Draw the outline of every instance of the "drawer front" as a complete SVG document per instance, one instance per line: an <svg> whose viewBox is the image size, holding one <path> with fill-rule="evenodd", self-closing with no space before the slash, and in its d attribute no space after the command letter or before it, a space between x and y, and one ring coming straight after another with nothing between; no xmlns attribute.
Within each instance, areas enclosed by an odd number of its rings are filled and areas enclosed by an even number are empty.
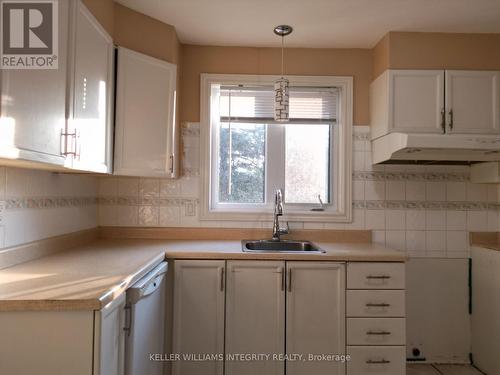
<svg viewBox="0 0 500 375"><path fill-rule="evenodd" d="M365 262L349 262L347 268L347 289L405 289L405 263L387 263Z"/></svg>
<svg viewBox="0 0 500 375"><path fill-rule="evenodd" d="M405 318L347 318L347 345L405 345L406 341L405 334Z"/></svg>
<svg viewBox="0 0 500 375"><path fill-rule="evenodd" d="M405 375L406 371L406 355L404 346L395 346L391 347L348 347L347 351L351 358L347 363L347 375Z"/></svg>
<svg viewBox="0 0 500 375"><path fill-rule="evenodd" d="M346 313L347 317L405 317L405 290L348 290L346 296Z"/></svg>

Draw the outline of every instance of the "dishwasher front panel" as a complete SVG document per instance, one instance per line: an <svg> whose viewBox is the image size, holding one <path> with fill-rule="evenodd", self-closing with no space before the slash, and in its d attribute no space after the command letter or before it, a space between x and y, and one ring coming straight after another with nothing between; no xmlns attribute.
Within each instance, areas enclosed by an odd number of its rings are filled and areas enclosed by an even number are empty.
<svg viewBox="0 0 500 375"><path fill-rule="evenodd" d="M162 263L127 291L126 325L125 375L163 375L164 363L153 358L155 354L164 354L165 332L166 277L167 263Z"/></svg>

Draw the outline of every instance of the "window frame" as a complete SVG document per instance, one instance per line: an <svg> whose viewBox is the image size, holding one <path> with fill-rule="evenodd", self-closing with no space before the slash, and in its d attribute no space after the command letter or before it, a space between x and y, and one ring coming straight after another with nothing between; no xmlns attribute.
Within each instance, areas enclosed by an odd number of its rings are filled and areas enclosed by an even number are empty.
<svg viewBox="0 0 500 375"><path fill-rule="evenodd" d="M353 78L348 76L305 76L287 75L291 86L326 87L339 87L339 96L337 124L331 125L331 136L335 144L330 162L330 171L335 171L331 176L330 200L335 203L331 208L324 211L310 211L311 205L307 204L285 204L285 220L309 222L352 222L352 195L351 191L352 179L352 124L353 102ZM212 85L271 85L281 76L273 75L206 74L202 72L201 77L200 106L200 154L201 158L200 167L200 220L266 221L272 220L272 204L268 203L258 204L252 203L232 204L221 211L219 205L213 207L212 203L214 192L218 190L218 181L214 181L214 174L212 170L213 162L217 155L218 135L214 136L214 130L215 116L219 115L212 112L212 108L216 108L216 100L213 95ZM267 162L267 155L271 148L275 151L276 145L269 145L266 149L266 174L269 173ZM269 193L266 179L266 195ZM284 148L280 147L284 158ZM268 137L266 132L266 142ZM283 176L285 172L283 167Z"/></svg>

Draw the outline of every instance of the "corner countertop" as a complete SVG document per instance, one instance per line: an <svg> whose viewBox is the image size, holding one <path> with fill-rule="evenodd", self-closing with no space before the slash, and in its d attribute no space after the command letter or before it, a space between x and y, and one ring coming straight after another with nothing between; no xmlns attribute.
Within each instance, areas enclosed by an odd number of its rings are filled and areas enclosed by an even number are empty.
<svg viewBox="0 0 500 375"><path fill-rule="evenodd" d="M266 260L360 261L402 262L406 260L405 254L370 243L316 243L326 253L318 254L242 253L240 241L206 241L126 239L101 239L94 242L0 270L0 311L49 310L100 310L162 261L166 259L213 259Z"/></svg>
<svg viewBox="0 0 500 375"><path fill-rule="evenodd" d="M500 251L500 232L470 232L470 241L472 246L480 247L492 250Z"/></svg>

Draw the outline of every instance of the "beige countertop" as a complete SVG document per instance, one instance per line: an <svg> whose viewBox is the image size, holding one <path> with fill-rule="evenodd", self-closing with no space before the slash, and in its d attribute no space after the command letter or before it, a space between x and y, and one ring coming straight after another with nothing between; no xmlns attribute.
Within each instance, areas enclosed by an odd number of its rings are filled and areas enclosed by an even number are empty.
<svg viewBox="0 0 500 375"><path fill-rule="evenodd" d="M472 246L484 248L492 250L500 251L500 243L473 243Z"/></svg>
<svg viewBox="0 0 500 375"><path fill-rule="evenodd" d="M166 255L167 259L227 259L250 260L304 260L329 261L405 261L406 257L404 253L395 251L376 244L368 243L337 243L315 242L326 253L285 253L243 252L241 249L241 241L235 241L206 240L202 241L171 240L166 243Z"/></svg>
<svg viewBox="0 0 500 375"><path fill-rule="evenodd" d="M193 241L180 240L102 239L89 244L47 256L0 270L0 311L31 310L99 310L123 292L164 259L246 259L250 260L267 259L329 261L406 261L405 254L369 243L316 243L327 252L320 254L242 253L240 241L197 240Z"/></svg>
<svg viewBox="0 0 500 375"><path fill-rule="evenodd" d="M489 249L494 250L500 251L500 232L470 232L470 241L472 246L480 247Z"/></svg>

